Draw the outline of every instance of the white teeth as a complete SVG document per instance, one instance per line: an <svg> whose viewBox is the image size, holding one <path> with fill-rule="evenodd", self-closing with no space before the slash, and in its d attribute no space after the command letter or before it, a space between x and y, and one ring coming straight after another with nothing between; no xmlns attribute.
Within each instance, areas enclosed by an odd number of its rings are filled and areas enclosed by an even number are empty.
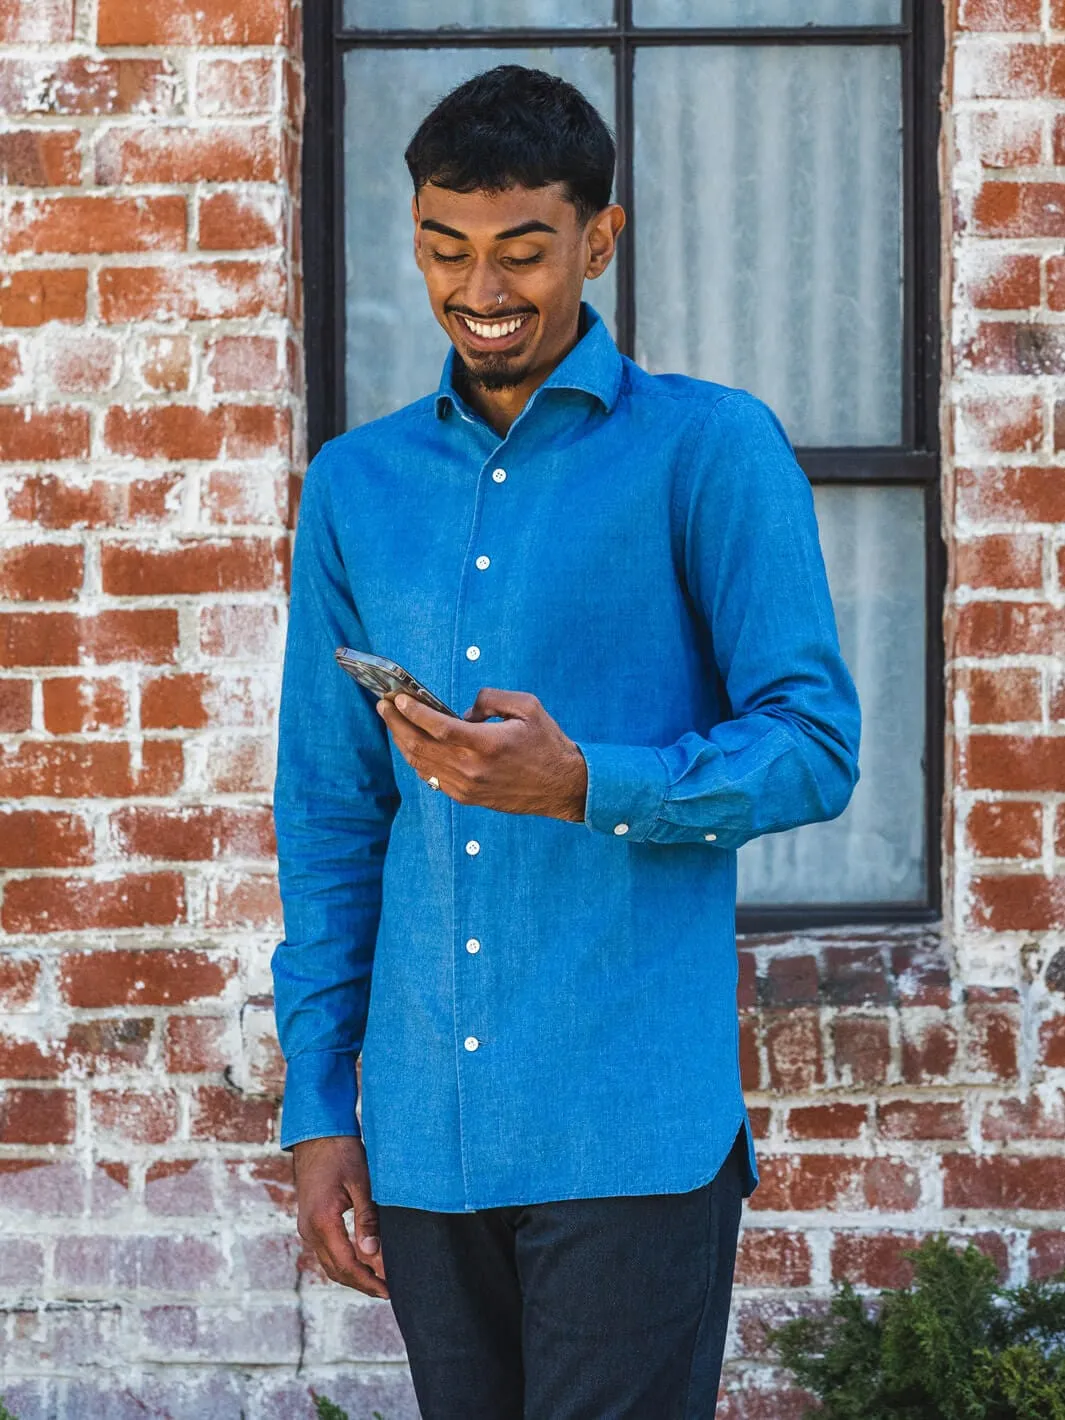
<svg viewBox="0 0 1065 1420"><path fill-rule="evenodd" d="M524 322L524 317L516 318L506 322L500 322L487 324L475 321L467 317L461 316L469 329L483 338L498 339L514 333Z"/></svg>

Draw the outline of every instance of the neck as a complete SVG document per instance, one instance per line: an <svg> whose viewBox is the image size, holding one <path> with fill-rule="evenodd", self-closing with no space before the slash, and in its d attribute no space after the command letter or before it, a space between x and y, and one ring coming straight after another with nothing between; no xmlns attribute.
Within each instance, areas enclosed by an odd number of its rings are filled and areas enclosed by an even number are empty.
<svg viewBox="0 0 1065 1420"><path fill-rule="evenodd" d="M456 379L462 395L496 432L504 436L521 413L531 395L546 379L577 343L580 336L580 313L578 309L569 336L560 352L551 363L533 370L518 384L498 389L488 389L469 378L467 367L460 359L456 365Z"/></svg>

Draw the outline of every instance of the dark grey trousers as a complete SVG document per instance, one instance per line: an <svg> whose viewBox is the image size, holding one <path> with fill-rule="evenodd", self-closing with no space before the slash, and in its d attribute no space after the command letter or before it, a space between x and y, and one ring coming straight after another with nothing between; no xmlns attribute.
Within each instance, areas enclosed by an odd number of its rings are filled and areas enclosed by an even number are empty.
<svg viewBox="0 0 1065 1420"><path fill-rule="evenodd" d="M569 1200L454 1214L383 1205L379 1207L382 1255L395 1315L406 1345L417 1397L424 1420L710 1420L714 1416L729 1310L742 1199L744 1137L742 1128L725 1163L711 1182L688 1193Z"/></svg>

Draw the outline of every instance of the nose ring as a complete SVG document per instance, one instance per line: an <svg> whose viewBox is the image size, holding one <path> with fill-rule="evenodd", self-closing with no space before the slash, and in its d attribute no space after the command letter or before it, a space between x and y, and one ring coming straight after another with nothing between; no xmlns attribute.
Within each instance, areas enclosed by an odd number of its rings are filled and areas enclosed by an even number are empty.
<svg viewBox="0 0 1065 1420"><path fill-rule="evenodd" d="M502 304L505 298L505 293L499 293L497 297L497 304Z"/></svg>

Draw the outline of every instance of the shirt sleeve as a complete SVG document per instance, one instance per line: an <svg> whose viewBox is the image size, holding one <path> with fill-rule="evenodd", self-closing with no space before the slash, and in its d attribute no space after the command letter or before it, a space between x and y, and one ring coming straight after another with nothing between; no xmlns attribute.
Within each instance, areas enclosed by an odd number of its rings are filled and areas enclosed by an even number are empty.
<svg viewBox="0 0 1065 1420"><path fill-rule="evenodd" d="M756 836L838 816L845 809L859 777L860 710L855 686L841 655L810 486L778 417L764 402L742 389L721 397L703 421L690 454L683 509L685 570L690 592L707 624L716 664L726 689L732 715L701 734L695 727L667 746L576 741L586 761L588 777L584 821L589 830L664 844L705 842L717 848L737 848Z"/></svg>
<svg viewBox="0 0 1065 1420"><path fill-rule="evenodd" d="M333 654L339 645L369 650L366 634L356 609L338 543L329 486L336 454L327 443L312 461L305 476L294 545L288 629L283 666L274 806L284 933L271 958L278 1036L287 1067L280 1143L286 1149L307 1138L361 1134L356 1114L356 1064L366 1023L372 965L380 913L382 868L392 821L399 801L385 726L370 696L337 665Z"/></svg>

